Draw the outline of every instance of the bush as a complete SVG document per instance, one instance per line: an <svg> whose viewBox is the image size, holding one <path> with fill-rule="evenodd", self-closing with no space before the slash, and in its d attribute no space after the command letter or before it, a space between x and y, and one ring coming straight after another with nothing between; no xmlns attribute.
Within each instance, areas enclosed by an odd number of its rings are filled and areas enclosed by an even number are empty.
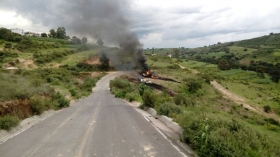
<svg viewBox="0 0 280 157"><path fill-rule="evenodd" d="M280 126L280 123L276 120L272 118L269 118L264 120L271 124L275 125Z"/></svg>
<svg viewBox="0 0 280 157"><path fill-rule="evenodd" d="M188 143L195 149L199 156L204 157L215 157L219 156L236 157L243 156L241 157L262 156L276 156L280 153L279 149L272 145L271 141L267 140L266 136L260 134L260 133L233 119L232 121L222 119L204 118L208 115L203 114L199 114L192 112L188 112L181 116L180 115L179 122L180 126L184 129L183 134L184 140ZM211 117L215 117L214 115Z"/></svg>
<svg viewBox="0 0 280 157"><path fill-rule="evenodd" d="M72 94L70 95L73 96L73 97L77 95L77 94L76 90L72 88L73 89L71 89L68 91Z"/></svg>
<svg viewBox="0 0 280 157"><path fill-rule="evenodd" d="M157 101L157 96L153 91L147 90L146 92L145 90L142 97L143 101L143 106L149 107L153 108L155 105Z"/></svg>
<svg viewBox="0 0 280 157"><path fill-rule="evenodd" d="M151 90L149 86L145 85L144 83L140 83L137 87L138 89L138 93L139 91L140 96L144 96L143 95L146 90Z"/></svg>
<svg viewBox="0 0 280 157"><path fill-rule="evenodd" d="M157 107L156 108L157 114L161 115L170 116L168 117L173 117L174 115L181 114L183 111L180 106L176 106L176 105L170 102L166 102L162 104L157 105L159 106Z"/></svg>
<svg viewBox="0 0 280 157"><path fill-rule="evenodd" d="M206 80L204 81L209 84L211 83L211 80L212 82L214 78L212 78L214 77L208 74L203 74L201 77Z"/></svg>
<svg viewBox="0 0 280 157"><path fill-rule="evenodd" d="M92 88L97 84L95 83L99 80L97 78L87 77L86 79L85 77L83 84L80 85L80 89L81 89L87 92L92 92Z"/></svg>
<svg viewBox="0 0 280 157"><path fill-rule="evenodd" d="M264 107L263 105L264 111L268 113L269 112L271 112L271 107L269 105L265 105Z"/></svg>
<svg viewBox="0 0 280 157"><path fill-rule="evenodd" d="M13 116L9 115L7 115L3 117L0 117L0 129L8 130L8 131L13 127L18 125L19 121L20 121L18 117Z"/></svg>
<svg viewBox="0 0 280 157"><path fill-rule="evenodd" d="M131 89L131 86L129 81L119 78L117 78L115 79L110 81L110 88L114 88L113 87L120 89Z"/></svg>
<svg viewBox="0 0 280 157"><path fill-rule="evenodd" d="M122 90L116 89L114 93L115 95L115 97L120 98L125 98L126 94L126 92Z"/></svg>
<svg viewBox="0 0 280 157"><path fill-rule="evenodd" d="M70 103L71 102L63 97L61 97L61 98L56 101L60 104L59 105L60 108L69 107Z"/></svg>
<svg viewBox="0 0 280 157"><path fill-rule="evenodd" d="M173 99L175 104L178 105L185 104L186 102L186 100L185 95L181 94L176 94L178 95L175 95Z"/></svg>
<svg viewBox="0 0 280 157"><path fill-rule="evenodd" d="M57 92L55 92L52 96L53 102L58 105L59 108L68 107L69 107L70 103L70 101L65 98L61 93Z"/></svg>
<svg viewBox="0 0 280 157"><path fill-rule="evenodd" d="M193 79L187 79L186 87L187 86L188 87L188 91L191 93L194 93L198 90L202 88L202 85L200 81ZM186 80L185 78L184 80Z"/></svg>
<svg viewBox="0 0 280 157"><path fill-rule="evenodd" d="M40 96L36 95L34 96L30 99L30 105L32 112L39 115L41 114L47 109L45 104L44 99L43 100Z"/></svg>
<svg viewBox="0 0 280 157"><path fill-rule="evenodd" d="M137 100L139 100L140 96L138 93L132 92L133 93L128 93L125 95L126 99L130 102Z"/></svg>

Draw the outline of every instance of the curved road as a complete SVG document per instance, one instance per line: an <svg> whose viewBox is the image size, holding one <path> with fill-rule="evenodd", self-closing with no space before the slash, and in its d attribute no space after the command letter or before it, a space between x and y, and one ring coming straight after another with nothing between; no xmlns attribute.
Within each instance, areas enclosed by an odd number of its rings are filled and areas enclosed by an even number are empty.
<svg viewBox="0 0 280 157"><path fill-rule="evenodd" d="M154 126L153 126L140 114L131 106L127 103L120 99L116 99L109 91L109 81L121 73L112 73L102 78L97 84L90 96L78 102L74 105L59 112L32 127L20 134L12 138L0 145L0 156L3 157L95 157L122 157L145 156L172 157L183 156L172 145L172 144L161 135Z"/></svg>

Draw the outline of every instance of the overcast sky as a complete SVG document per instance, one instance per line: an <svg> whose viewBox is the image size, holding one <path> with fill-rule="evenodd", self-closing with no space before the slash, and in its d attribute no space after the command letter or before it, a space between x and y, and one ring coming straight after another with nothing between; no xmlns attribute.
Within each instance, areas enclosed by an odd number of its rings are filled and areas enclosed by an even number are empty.
<svg viewBox="0 0 280 157"><path fill-rule="evenodd" d="M251 38L269 34L271 32L280 33L280 0L190 0L129 0L127 8L122 11L125 16L130 22L130 29L136 33L143 44L145 48L188 47L196 47L213 44L220 42L232 41ZM57 9L56 5L60 4L54 0L31 0L27 0L30 2L42 3L42 5L34 5L30 4L30 9L38 10L42 13L41 20L34 20L33 15L24 13L23 5L16 5L17 1L9 0L1 0L0 5L0 27L13 28L20 28L26 31L43 32L48 32L50 28L57 28L56 21L44 21L44 18L50 18L42 15L51 15L43 12L48 10L44 6L48 4ZM66 33L75 35L74 32L68 32ZM61 15L61 18L66 17Z"/></svg>

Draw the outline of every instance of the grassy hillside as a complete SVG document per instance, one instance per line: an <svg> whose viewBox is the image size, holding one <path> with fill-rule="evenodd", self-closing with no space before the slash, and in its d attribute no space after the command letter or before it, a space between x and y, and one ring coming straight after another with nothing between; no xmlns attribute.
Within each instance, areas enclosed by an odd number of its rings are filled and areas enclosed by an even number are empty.
<svg viewBox="0 0 280 157"><path fill-rule="evenodd" d="M171 82L160 80L151 80L155 83L163 86L167 89L174 91L175 96L166 95L165 91L152 90L142 95L143 106L154 107L159 114L166 115L173 118L173 120L178 122L184 129L184 140L192 146L197 152L201 156L280 156L280 140L279 136L280 130L280 84L279 80L280 74L280 57L279 53L280 39L280 34L270 34L270 35L252 39L226 43L222 43L198 48L183 48L185 47L163 49L161 48L144 50L149 59L148 62L151 68L158 76L166 77L179 81L177 82ZM216 80L230 92L244 98L245 102L258 110L258 113L250 111L249 109L244 108L243 104L236 103L225 97L212 86L208 84L209 80ZM130 95L126 95L124 90L116 88L111 92L116 93L121 90L124 98L132 99ZM143 89L140 83L132 86L140 86L133 91L141 93ZM176 63L186 68L184 69L180 68ZM167 57L167 54L172 54L172 58Z"/></svg>
<svg viewBox="0 0 280 157"><path fill-rule="evenodd" d="M177 82L159 79L148 79L158 85L163 86L162 90L148 84L142 84L131 76L118 78L111 82L110 86L113 94L117 97L125 98L130 101L136 100L143 102L141 107L154 107L158 114L169 116L184 128L183 140L192 146L200 156L230 156L279 156L280 140L280 122L276 119L251 111L225 97L212 86L208 83L214 79L222 84L230 91L244 97L250 105L263 110L264 106L269 106L270 109L267 114L274 115L279 114L280 109L279 102L280 84L272 83L268 77L260 79L257 73L239 69L237 70L222 71L217 68L218 65L188 60L173 59L158 55L154 56L148 56L148 62L152 72L156 73L158 77L166 77ZM175 64L184 65L185 69L181 68ZM171 90L174 94L170 95Z"/></svg>
<svg viewBox="0 0 280 157"><path fill-rule="evenodd" d="M100 65L98 57L95 57L99 52L105 49L108 51L111 49L101 46L86 44L74 44L66 40L50 38L28 37L22 37L17 35L17 36L8 40L0 39L0 124L0 129L4 129L8 130L19 122L19 120L26 118L35 114L41 114L44 110L51 109L58 109L69 106L70 100L80 98L90 94L93 86L105 73L101 72L105 70ZM85 62L85 60L90 60L95 58L94 64Z"/></svg>

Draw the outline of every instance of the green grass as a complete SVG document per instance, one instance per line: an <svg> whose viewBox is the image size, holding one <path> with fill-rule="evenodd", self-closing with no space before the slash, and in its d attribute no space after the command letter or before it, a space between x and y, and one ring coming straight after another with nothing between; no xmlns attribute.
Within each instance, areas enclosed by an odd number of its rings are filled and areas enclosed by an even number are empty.
<svg viewBox="0 0 280 157"><path fill-rule="evenodd" d="M19 57L18 55L18 58L26 59L24 60L33 59L33 54L31 53L18 53Z"/></svg>
<svg viewBox="0 0 280 157"><path fill-rule="evenodd" d="M156 61L156 62L152 60L148 60L147 63L149 66L150 64L152 69L153 66L160 67L165 67L173 65L173 64L167 62L161 61Z"/></svg>
<svg viewBox="0 0 280 157"><path fill-rule="evenodd" d="M84 60L88 58L89 56L97 54L101 49L102 51L102 48L97 48L99 49L94 49L90 50L77 53L67 56L67 58L62 61L61 64L64 65L75 65L79 62Z"/></svg>
<svg viewBox="0 0 280 157"><path fill-rule="evenodd" d="M226 71L222 71L218 74L221 76L226 79L220 81L224 86L228 88L228 90L247 99L251 105L256 105L260 107L265 106L263 105L268 105L275 109L278 108L280 103L274 100L273 98L275 98L279 97L280 89L280 83L275 83L271 81L268 75L265 75L265 78L261 78L261 77L257 75L257 73L249 71L245 71L240 69L234 69Z"/></svg>
<svg viewBox="0 0 280 157"><path fill-rule="evenodd" d="M155 95L151 94L154 99L144 96L145 102L149 100L161 114L167 115L171 117L183 127L185 131L183 136L187 143L189 143L198 152L200 156L218 156L224 154L230 149L231 151L225 156L235 156L241 152L242 156L251 156L247 153L262 154L261 156L265 156L269 153L278 153L279 143L280 140L279 135L280 126L272 125L265 121L263 117L253 112L245 110L240 104L236 104L222 97L211 85L202 82L201 78L195 74L187 70L179 69L175 69L171 70L164 67L156 69L157 74L164 77L168 77L183 82L181 83L177 83L160 80L154 80L155 83L163 85L168 88L184 95L184 103L173 108L171 100L168 95L164 96L160 94ZM227 84L232 82L233 84L229 88L243 89L247 90L248 88L247 84L240 84L231 80L232 77L243 77L249 74L248 72L239 70L231 70L233 71L223 72L224 82ZM202 88L193 93L188 93L187 88L183 88L190 79L194 79L202 83ZM125 97L126 93L120 91L114 90L113 93L120 97ZM252 94L253 97L255 93L249 90L242 92ZM255 146L249 146L246 144L250 141ZM207 143L203 137L205 136L210 139ZM251 151L254 147L258 148L253 151ZM216 152L218 154L213 155L212 152ZM122 87L129 87L127 84ZM165 102L169 103L162 106ZM240 138L244 140L235 140ZM247 139L247 142L241 142ZM122 83L118 83L115 85L119 85ZM273 137L277 135L277 139ZM251 137L248 139L245 137ZM183 112L179 110L184 110Z"/></svg>
<svg viewBox="0 0 280 157"><path fill-rule="evenodd" d="M274 52L273 55L277 57L280 57L280 51L276 52Z"/></svg>

